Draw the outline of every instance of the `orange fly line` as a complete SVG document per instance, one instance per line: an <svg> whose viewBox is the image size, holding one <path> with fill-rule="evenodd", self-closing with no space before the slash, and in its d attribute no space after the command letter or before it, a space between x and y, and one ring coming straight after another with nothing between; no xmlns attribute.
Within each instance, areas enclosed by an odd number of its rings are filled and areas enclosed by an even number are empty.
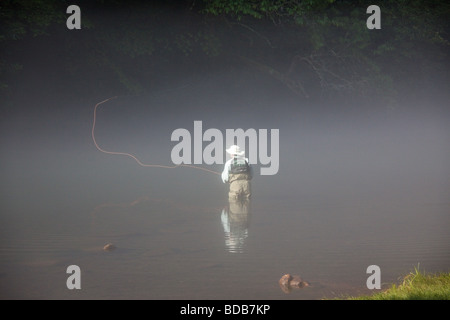
<svg viewBox="0 0 450 320"><path fill-rule="evenodd" d="M116 96L107 99L96 104L94 108L93 120L92 131L92 138L95 145L98 150L104 153L114 155L120 155L130 157L136 161L140 166L145 167L166 168L170 169L180 167L187 167L201 170L219 175L221 173L214 171L201 167L192 165L184 164L175 165L171 166L155 164L146 164L141 162L137 157L132 154L123 152L109 151L102 149L98 144L95 137L95 128L96 122L97 110L100 105L118 97Z"/></svg>

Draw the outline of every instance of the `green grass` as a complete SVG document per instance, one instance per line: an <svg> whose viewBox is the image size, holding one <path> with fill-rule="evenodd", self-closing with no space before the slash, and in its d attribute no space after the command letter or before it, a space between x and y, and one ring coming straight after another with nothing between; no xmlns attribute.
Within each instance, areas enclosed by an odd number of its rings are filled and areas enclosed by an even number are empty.
<svg viewBox="0 0 450 320"><path fill-rule="evenodd" d="M347 297L346 300L450 300L450 272L444 273L429 274L422 272L421 273L416 267L415 270L404 277L398 285L394 284L389 288L375 294L355 297Z"/></svg>

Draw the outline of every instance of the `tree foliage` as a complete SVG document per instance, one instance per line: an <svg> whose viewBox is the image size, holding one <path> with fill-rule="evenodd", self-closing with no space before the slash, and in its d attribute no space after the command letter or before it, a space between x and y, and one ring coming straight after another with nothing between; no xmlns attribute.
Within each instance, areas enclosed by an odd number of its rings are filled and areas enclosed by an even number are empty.
<svg viewBox="0 0 450 320"><path fill-rule="evenodd" d="M65 0L2 0L0 4L0 42L2 49L0 68L2 88L9 86L8 76L22 71L23 62L15 54L25 48L32 39L41 39L46 43L56 43L68 77L75 81L84 77L89 72L96 71L95 85L86 80L86 88L115 83L112 87L138 93L164 80L162 64L181 70L209 70L222 64L246 68L251 72L264 74L283 84L301 99L346 96L372 97L382 95L392 100L401 88L417 85L427 77L448 67L450 6L446 1L402 0L380 0L382 30L370 30L366 28L366 8L373 3L366 0L248 0L124 1L81 0L77 3L82 9L82 30L73 32L65 29L66 9L71 3Z"/></svg>
<svg viewBox="0 0 450 320"><path fill-rule="evenodd" d="M233 0L226 1L204 0L205 6L204 11L215 16L222 16L229 20L238 22L241 26L245 24L247 29L258 30L258 20L264 19L272 22L272 28L278 30L275 34L289 36L285 31L288 27L291 33L287 42L292 44L289 52L282 46L278 51L284 51L288 67L279 66L285 71L280 70L289 86L303 88L315 84L319 87L320 94L378 95L382 92L392 99L398 87L394 83L412 66L423 71L424 65L445 63L449 45L448 36L449 6L445 1L397 1L387 0L380 3L382 14L382 29L374 31L366 28L366 8L373 3L365 0L353 1L315 0L304 1L300 0L253 1ZM303 89L297 92L307 97L307 90ZM272 44L276 42L267 36L267 43ZM266 50L277 51L277 47L272 46ZM255 36L261 37L261 31L255 31ZM421 77L421 73L415 73L415 77ZM306 77L301 74L311 74Z"/></svg>

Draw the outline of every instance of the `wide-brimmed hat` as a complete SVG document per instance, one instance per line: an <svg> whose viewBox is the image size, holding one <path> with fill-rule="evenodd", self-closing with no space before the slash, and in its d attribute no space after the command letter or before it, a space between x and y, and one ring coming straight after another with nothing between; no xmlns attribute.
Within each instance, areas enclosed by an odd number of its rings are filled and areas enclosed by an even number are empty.
<svg viewBox="0 0 450 320"><path fill-rule="evenodd" d="M226 152L232 155L236 155L241 156L245 154L245 151L241 151L239 146L235 145L233 145L227 149L226 148Z"/></svg>

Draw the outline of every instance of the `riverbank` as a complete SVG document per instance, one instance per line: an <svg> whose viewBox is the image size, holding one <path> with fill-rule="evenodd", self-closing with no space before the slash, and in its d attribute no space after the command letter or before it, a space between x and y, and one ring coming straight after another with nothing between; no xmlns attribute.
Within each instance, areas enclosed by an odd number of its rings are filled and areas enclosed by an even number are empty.
<svg viewBox="0 0 450 320"><path fill-rule="evenodd" d="M374 294L354 297L353 296L342 298L348 300L450 300L450 272L430 274L416 269L404 277L399 284L392 284L390 288Z"/></svg>

